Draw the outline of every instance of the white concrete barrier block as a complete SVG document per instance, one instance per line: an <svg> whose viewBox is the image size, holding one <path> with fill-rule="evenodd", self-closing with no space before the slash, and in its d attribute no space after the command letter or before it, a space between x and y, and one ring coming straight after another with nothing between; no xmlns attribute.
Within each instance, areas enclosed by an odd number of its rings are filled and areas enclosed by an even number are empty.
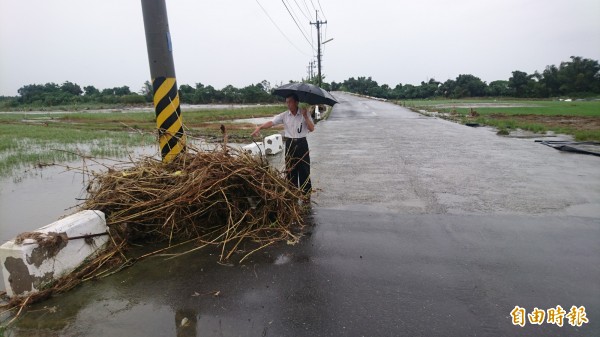
<svg viewBox="0 0 600 337"><path fill-rule="evenodd" d="M8 297L23 296L40 290L48 283L74 270L87 258L98 252L109 240L104 213L100 211L86 210L77 213L55 222L34 231L20 234L14 239L0 246L0 263L2 267L2 273Z"/></svg>
<svg viewBox="0 0 600 337"><path fill-rule="evenodd" d="M275 155L283 150L283 142L282 137L280 134L276 134L264 138L264 142L265 152L267 154Z"/></svg>
<svg viewBox="0 0 600 337"><path fill-rule="evenodd" d="M257 142L255 143L249 144L242 147L242 150L250 154L255 155L264 155L265 153L265 147L263 143L264 142Z"/></svg>

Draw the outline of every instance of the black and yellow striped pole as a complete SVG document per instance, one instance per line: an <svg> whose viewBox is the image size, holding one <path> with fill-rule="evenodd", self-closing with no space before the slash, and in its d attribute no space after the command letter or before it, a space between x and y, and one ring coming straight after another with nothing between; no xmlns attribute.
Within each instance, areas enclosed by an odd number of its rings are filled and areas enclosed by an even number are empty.
<svg viewBox="0 0 600 337"><path fill-rule="evenodd" d="M152 80L156 122L159 133L159 145L163 162L170 162L180 153L185 150L186 137L184 132L177 86L169 28L165 0L141 0L149 61Z"/></svg>

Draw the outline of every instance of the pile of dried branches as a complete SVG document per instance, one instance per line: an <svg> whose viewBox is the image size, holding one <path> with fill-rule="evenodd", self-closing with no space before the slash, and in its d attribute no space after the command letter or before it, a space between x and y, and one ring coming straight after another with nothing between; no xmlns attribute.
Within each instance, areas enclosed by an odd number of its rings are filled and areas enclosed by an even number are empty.
<svg viewBox="0 0 600 337"><path fill-rule="evenodd" d="M297 189L291 187L280 172L274 169L263 159L240 153L232 155L230 151L217 150L212 152L199 152L183 154L167 165L154 158L146 158L128 169L119 171L112 169L105 173L95 174L88 187L89 196L82 208L104 211L111 232L116 241L139 242L166 242L170 244L194 239L203 244L212 244L222 246L221 259L228 259L245 238L262 244L280 240L295 241L299 238L290 232L290 224L302 224L302 209L298 202L301 195Z"/></svg>
<svg viewBox="0 0 600 337"><path fill-rule="evenodd" d="M149 157L129 164L125 169L110 168L103 172L89 172L88 196L81 209L102 210L106 216L110 239L107 248L69 275L58 280L45 290L25 298L14 297L6 307L21 310L24 306L43 299L53 294L65 292L84 281L109 275L129 266L139 259L187 244L193 244L192 248L171 256L177 256L208 246L219 247L221 260L227 260L236 252L242 251L240 262L252 253L272 243L284 240L290 243L298 242L299 234L292 233L292 228L302 226L304 209L298 202L302 194L298 189L290 186L282 173L272 167L263 159L225 148L209 152L190 150L167 165L158 159ZM141 256L133 257L128 249L133 243L150 244L161 243L156 250ZM249 246L245 244L249 242L255 242Z"/></svg>

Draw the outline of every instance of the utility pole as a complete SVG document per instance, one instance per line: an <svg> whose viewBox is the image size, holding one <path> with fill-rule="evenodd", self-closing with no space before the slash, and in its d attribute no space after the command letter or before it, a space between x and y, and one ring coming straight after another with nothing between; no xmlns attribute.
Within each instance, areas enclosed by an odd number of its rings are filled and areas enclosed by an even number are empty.
<svg viewBox="0 0 600 337"><path fill-rule="evenodd" d="M308 79L311 80L314 78L314 71L315 63L314 61L310 61L308 67L307 65L308 75Z"/></svg>
<svg viewBox="0 0 600 337"><path fill-rule="evenodd" d="M186 139L183 127L172 50L165 0L141 0L148 55L153 88L153 100L155 108L156 122L159 133L159 144L163 161L167 163L173 160L177 155L185 150Z"/></svg>
<svg viewBox="0 0 600 337"><path fill-rule="evenodd" d="M320 40L321 36L320 32L320 28L322 24L327 24L327 21L319 21L318 16L318 11L316 11L316 21L315 23L311 22L310 24L312 25L316 25L317 30L318 46L317 60L318 66L317 65L318 71L318 77L317 81L319 86L322 86L321 62L321 44Z"/></svg>

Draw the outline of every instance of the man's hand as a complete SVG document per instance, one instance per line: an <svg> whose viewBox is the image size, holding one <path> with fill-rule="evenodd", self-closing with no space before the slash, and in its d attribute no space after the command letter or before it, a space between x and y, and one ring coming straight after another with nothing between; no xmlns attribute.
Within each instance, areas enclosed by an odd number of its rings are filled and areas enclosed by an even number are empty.
<svg viewBox="0 0 600 337"><path fill-rule="evenodd" d="M257 136L260 134L260 130L265 129L267 129L273 126L273 124L272 120L261 125L256 127L255 131L250 135L253 137Z"/></svg>
<svg viewBox="0 0 600 337"><path fill-rule="evenodd" d="M259 125L251 135L253 137L255 137L259 135L260 133L261 128Z"/></svg>
<svg viewBox="0 0 600 337"><path fill-rule="evenodd" d="M308 127L309 132L313 132L314 130L314 125L310 117L309 118L308 110L306 109L302 109L301 112L306 123L307 129Z"/></svg>

